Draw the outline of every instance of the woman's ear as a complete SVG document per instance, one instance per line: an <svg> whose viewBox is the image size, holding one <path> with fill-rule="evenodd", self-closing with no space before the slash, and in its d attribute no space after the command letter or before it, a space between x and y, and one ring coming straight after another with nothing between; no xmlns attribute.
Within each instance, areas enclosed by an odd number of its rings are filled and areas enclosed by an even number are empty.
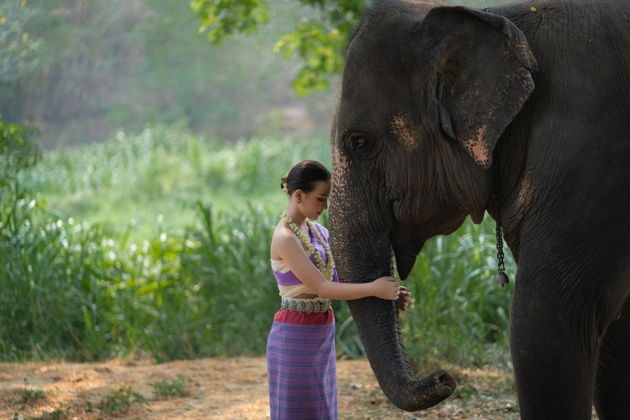
<svg viewBox="0 0 630 420"><path fill-rule="evenodd" d="M500 136L521 109L534 88L531 72L536 69L536 61L522 32L505 17L461 7L438 7L431 10L416 31L424 46L431 45L433 50L430 54L437 59L433 60L437 82L436 91L441 128L446 135L458 141L479 166L485 168L491 167L493 151Z"/></svg>

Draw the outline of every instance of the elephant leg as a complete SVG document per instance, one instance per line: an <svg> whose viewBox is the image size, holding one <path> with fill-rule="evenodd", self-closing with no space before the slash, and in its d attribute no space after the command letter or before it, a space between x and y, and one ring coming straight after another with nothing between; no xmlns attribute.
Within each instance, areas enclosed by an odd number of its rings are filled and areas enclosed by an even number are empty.
<svg viewBox="0 0 630 420"><path fill-rule="evenodd" d="M584 307L577 307L578 298L571 299L565 290L555 290L549 279L537 279L533 281L519 275L512 305L510 332L510 345L515 374L521 417L525 420L585 420L591 418L594 379L596 367L598 341L596 323L586 319Z"/></svg>
<svg viewBox="0 0 630 420"><path fill-rule="evenodd" d="M596 377L595 404L598 415L601 420L612 420L627 419L630 412L630 297L628 297L618 318L608 326L602 340Z"/></svg>

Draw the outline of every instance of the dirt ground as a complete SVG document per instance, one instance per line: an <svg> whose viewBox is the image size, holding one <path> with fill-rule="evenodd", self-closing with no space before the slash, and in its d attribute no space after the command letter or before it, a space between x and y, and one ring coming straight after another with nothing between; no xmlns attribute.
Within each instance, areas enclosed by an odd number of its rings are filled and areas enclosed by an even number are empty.
<svg viewBox="0 0 630 420"><path fill-rule="evenodd" d="M191 419L269 419L265 357L238 357L205 359L158 364L147 361L133 361L117 360L100 363L0 363L0 419ZM518 419L511 373L507 372L446 367L458 379L458 391L446 401L427 411L416 413L407 413L396 408L383 395L366 360L342 360L338 362L339 419Z"/></svg>

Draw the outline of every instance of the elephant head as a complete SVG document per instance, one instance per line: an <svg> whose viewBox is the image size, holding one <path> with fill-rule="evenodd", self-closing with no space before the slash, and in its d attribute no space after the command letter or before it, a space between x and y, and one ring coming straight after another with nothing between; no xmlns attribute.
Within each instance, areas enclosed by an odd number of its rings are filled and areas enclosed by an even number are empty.
<svg viewBox="0 0 630 420"><path fill-rule="evenodd" d="M445 7L435 3L407 1L384 1L368 9L348 45L340 99L332 127L333 187L331 207L331 233L338 271L343 281L358 282L389 274L393 249L400 277L407 278L426 239L439 234L449 234L458 228L469 214L475 223L481 223L493 187L491 166L495 147L505 129L516 116L534 88L531 74L536 64L522 32L508 20L498 15L461 7ZM383 391L401 409L412 411L428 408L450 395L455 388L455 380L446 372L439 370L424 378L416 379L408 364L399 334L398 315L394 303L373 297L349 302L370 362Z"/></svg>

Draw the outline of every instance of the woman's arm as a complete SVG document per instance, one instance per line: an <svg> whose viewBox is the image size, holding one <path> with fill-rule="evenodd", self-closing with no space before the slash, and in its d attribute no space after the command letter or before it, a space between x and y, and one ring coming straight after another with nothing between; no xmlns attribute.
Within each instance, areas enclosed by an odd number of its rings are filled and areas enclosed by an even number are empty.
<svg viewBox="0 0 630 420"><path fill-rule="evenodd" d="M307 256L298 238L289 231L282 231L275 237L276 243L275 250L280 257L300 280L322 298L329 299L350 300L373 296L389 300L397 300L400 288L398 284L393 277L382 277L371 282L363 283L338 283L325 281L322 275Z"/></svg>

